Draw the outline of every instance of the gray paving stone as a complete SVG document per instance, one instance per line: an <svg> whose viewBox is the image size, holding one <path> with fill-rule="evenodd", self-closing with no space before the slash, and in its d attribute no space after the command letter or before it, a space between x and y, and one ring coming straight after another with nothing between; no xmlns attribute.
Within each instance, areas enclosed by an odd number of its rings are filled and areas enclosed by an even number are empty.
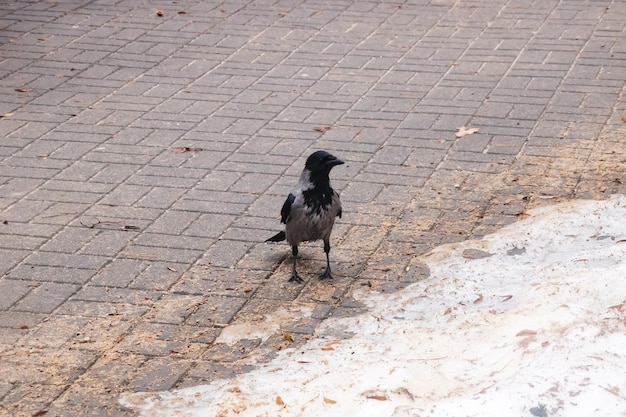
<svg viewBox="0 0 626 417"><path fill-rule="evenodd" d="M37 313L51 313L59 306L67 300L79 287L78 285L61 283L43 283L32 290L23 298L13 306L13 310Z"/></svg>
<svg viewBox="0 0 626 417"><path fill-rule="evenodd" d="M85 244L93 239L98 233L96 230L82 227L68 227L60 232L52 238L41 247L42 250L54 252L75 253L82 248Z"/></svg>
<svg viewBox="0 0 626 417"><path fill-rule="evenodd" d="M131 259L115 259L96 273L90 280L90 284L97 286L125 288L143 271L148 267L149 261L145 260Z"/></svg>

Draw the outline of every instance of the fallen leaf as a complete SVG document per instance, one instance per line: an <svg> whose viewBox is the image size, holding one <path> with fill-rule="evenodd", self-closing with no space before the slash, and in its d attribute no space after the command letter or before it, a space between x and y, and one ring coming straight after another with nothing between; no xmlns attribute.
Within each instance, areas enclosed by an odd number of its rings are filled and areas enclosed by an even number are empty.
<svg viewBox="0 0 626 417"><path fill-rule="evenodd" d="M21 330L24 330L30 328L26 325L19 325L17 328Z"/></svg>
<svg viewBox="0 0 626 417"><path fill-rule="evenodd" d="M443 315L447 315L451 313L452 309L451 307L448 307L445 311Z"/></svg>
<svg viewBox="0 0 626 417"><path fill-rule="evenodd" d="M527 218L531 216L529 213L525 212L520 212L518 215L518 217L521 219L523 219Z"/></svg>
<svg viewBox="0 0 626 417"><path fill-rule="evenodd" d="M414 396L407 388L403 387L401 387L401 388L396 391L398 392L407 395L413 402L414 400Z"/></svg>
<svg viewBox="0 0 626 417"><path fill-rule="evenodd" d="M621 394L620 396L620 391L619 387L615 386L616 387L607 387L601 386L602 388L611 394L618 397L623 398L624 398Z"/></svg>
<svg viewBox="0 0 626 417"><path fill-rule="evenodd" d="M458 128L457 127L457 131L455 135L458 138L468 135L471 135L476 133L480 130L477 128L470 128L463 126Z"/></svg>
<svg viewBox="0 0 626 417"><path fill-rule="evenodd" d="M188 147L179 147L174 149L175 153L195 152L198 152L203 150L202 148Z"/></svg>
<svg viewBox="0 0 626 417"><path fill-rule="evenodd" d="M281 397L279 396L277 396L275 400L276 404L280 406L285 406L285 404Z"/></svg>
<svg viewBox="0 0 626 417"><path fill-rule="evenodd" d="M626 116L624 117L622 117L621 120L623 123L626 123Z"/></svg>
<svg viewBox="0 0 626 417"><path fill-rule="evenodd" d="M387 401L388 399L389 398L385 395L369 395L365 398L370 399L372 399L380 401Z"/></svg>
<svg viewBox="0 0 626 417"><path fill-rule="evenodd" d="M325 132L332 129L334 127L330 126L322 126L318 127L315 127L313 130L324 133Z"/></svg>
<svg viewBox="0 0 626 417"><path fill-rule="evenodd" d="M481 294L479 294L477 300L476 298L473 302L474 304L478 304L482 302L483 300L483 295Z"/></svg>
<svg viewBox="0 0 626 417"><path fill-rule="evenodd" d="M533 330L525 329L517 333L516 336L532 336L537 334L537 332Z"/></svg>
<svg viewBox="0 0 626 417"><path fill-rule="evenodd" d="M327 347L322 347L321 350L324 351L330 351L335 350L334 348L330 346L325 346Z"/></svg>
<svg viewBox="0 0 626 417"><path fill-rule="evenodd" d="M324 402L328 404L335 404L338 402L334 400L326 397L324 397Z"/></svg>

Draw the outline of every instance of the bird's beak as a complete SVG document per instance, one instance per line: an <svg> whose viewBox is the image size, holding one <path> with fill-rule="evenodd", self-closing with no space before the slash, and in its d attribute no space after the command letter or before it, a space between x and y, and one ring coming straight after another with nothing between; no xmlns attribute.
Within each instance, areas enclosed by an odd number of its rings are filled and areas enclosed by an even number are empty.
<svg viewBox="0 0 626 417"><path fill-rule="evenodd" d="M326 165L330 168L334 167L334 166L343 164L345 163L344 161L340 159L335 157L335 158L326 162Z"/></svg>

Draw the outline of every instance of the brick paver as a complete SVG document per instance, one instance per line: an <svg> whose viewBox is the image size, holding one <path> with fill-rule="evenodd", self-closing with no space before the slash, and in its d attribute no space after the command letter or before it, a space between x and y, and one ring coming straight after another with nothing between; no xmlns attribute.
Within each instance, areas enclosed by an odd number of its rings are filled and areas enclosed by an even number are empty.
<svg viewBox="0 0 626 417"><path fill-rule="evenodd" d="M619 1L495 0L282 2L181 0L174 2L72 0L37 2L16 0L0 7L0 364L0 416L131 416L116 402L120 392L164 390L197 384L250 369L279 349L305 340L325 317L365 311L349 296L355 287L390 292L429 275L414 257L437 245L482 236L524 216L528 207L569 198L599 198L626 190L626 10ZM334 281L320 282L314 276L325 263L318 244L302 248L304 286L287 283L289 248L262 242L281 226L276 217L308 154L317 149L329 149L348 163L333 171L333 184L341 193L345 211L333 234ZM304 319L295 313L272 338L243 340L233 347L215 342L225 325L259 319L281 307L311 309ZM478 129L477 133L456 137L459 126Z"/></svg>

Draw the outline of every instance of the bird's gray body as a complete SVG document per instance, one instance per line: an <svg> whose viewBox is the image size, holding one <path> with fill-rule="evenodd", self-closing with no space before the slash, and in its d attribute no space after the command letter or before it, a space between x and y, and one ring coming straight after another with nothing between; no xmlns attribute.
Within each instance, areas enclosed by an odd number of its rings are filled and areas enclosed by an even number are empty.
<svg viewBox="0 0 626 417"><path fill-rule="evenodd" d="M302 174L299 181L290 194L294 197L288 217L285 220L285 236L286 240L291 246L298 245L302 242L308 241L323 240L327 241L330 237L335 222L335 218L340 215L342 207L339 195L330 187L326 192L330 194L330 204L324 204L323 199L327 196L313 196L313 204L309 205L305 199L305 192L309 192L313 190L314 186L309 177L310 173L305 170Z"/></svg>

